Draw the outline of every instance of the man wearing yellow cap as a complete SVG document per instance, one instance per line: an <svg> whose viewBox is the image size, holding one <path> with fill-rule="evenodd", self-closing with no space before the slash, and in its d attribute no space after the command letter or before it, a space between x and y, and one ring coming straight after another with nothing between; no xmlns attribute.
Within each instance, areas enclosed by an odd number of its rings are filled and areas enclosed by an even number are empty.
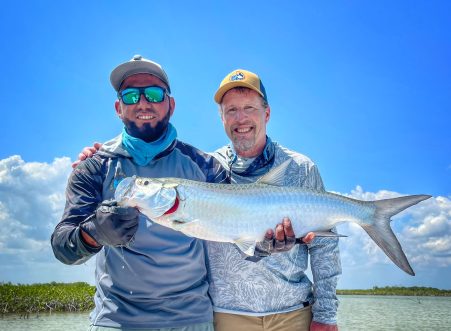
<svg viewBox="0 0 451 331"><path fill-rule="evenodd" d="M230 244L208 242L208 250L210 277L210 287L209 292L212 299L215 313L215 331L298 330L337 330L336 321L338 301L336 295L336 284L341 271L337 238L315 238L309 245L297 245L290 251L269 256L256 263L243 260L238 251ZM225 146L217 150L214 155L231 173L232 183L247 183L255 181L271 169L289 159L292 160L285 177L285 186L296 186L323 191L324 187L316 165L306 156L290 150L272 141L266 134L266 125L270 118L270 107L265 89L259 77L251 72L240 69L231 72L223 79L214 97L219 109L225 131L231 141L231 145ZM310 255L313 285L305 273Z"/></svg>

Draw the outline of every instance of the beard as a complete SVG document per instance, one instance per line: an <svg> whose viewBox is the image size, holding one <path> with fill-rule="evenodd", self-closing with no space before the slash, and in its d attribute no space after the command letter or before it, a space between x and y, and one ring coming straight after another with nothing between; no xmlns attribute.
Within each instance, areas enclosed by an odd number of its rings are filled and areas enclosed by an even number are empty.
<svg viewBox="0 0 451 331"><path fill-rule="evenodd" d="M164 118L156 123L155 127L152 127L149 123L145 123L142 127L137 127L136 122L126 119L123 120L127 133L132 136L140 139L146 142L152 142L157 140L166 132L168 125L170 117L170 111L168 111Z"/></svg>
<svg viewBox="0 0 451 331"><path fill-rule="evenodd" d="M232 136L232 141L234 148L238 153L242 152L246 152L250 150L255 146L256 142L256 138L255 136L245 139Z"/></svg>

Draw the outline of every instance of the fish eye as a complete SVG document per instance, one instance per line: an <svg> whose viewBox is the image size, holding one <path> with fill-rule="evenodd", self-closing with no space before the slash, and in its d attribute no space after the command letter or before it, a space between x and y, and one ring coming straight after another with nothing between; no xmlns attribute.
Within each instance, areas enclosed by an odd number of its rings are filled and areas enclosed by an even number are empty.
<svg viewBox="0 0 451 331"><path fill-rule="evenodd" d="M144 181L143 185L148 185L149 183L149 181L147 180L145 181Z"/></svg>

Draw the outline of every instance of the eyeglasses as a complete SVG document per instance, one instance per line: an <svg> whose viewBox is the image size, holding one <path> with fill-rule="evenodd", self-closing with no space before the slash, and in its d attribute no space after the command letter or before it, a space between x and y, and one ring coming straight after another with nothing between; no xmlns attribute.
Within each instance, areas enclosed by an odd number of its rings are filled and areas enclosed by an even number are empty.
<svg viewBox="0 0 451 331"><path fill-rule="evenodd" d="M259 111L259 108L252 106L246 106L242 108L234 107L233 107L225 109L222 111L225 117L227 117L231 118L236 116L238 112L242 112L247 115L251 115Z"/></svg>
<svg viewBox="0 0 451 331"><path fill-rule="evenodd" d="M159 103L163 101L167 92L163 87L157 86L150 86L146 87L133 87L127 88L119 92L118 93L118 98L122 100L124 104L129 105L137 104L140 100L141 93L143 94L148 102L153 103Z"/></svg>

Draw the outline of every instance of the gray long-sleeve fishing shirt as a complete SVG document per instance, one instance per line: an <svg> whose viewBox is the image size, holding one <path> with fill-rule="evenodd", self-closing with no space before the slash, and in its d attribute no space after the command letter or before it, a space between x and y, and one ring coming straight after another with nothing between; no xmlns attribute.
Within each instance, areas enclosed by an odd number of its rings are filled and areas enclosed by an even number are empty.
<svg viewBox="0 0 451 331"><path fill-rule="evenodd" d="M95 156L81 163L70 176L66 193L66 204L62 220L56 227L51 239L52 246L56 257L65 264L79 264L96 255L96 279L95 308L91 315L91 323L98 326L119 327L130 329L179 327L212 321L212 308L210 299L207 293L208 287L204 242L159 225L140 215L139 226L133 241L125 247L115 247L105 246L98 249L89 246L80 239L79 224L95 213L97 206L104 200L113 198L116 186L123 178L135 175L146 177L177 177L210 182L220 182L227 178L225 171L215 159L189 145L176 141L166 150L158 155L146 166L137 166L127 151L121 145L121 135L105 144Z"/></svg>
<svg viewBox="0 0 451 331"><path fill-rule="evenodd" d="M256 263L244 260L238 250L232 244L209 242L207 246L209 267L210 295L212 299L214 311L238 314L260 316L291 311L303 308L305 301L312 305L313 319L318 322L332 324L336 324L338 301L336 295L336 286L341 270L337 238L315 238L310 245L297 245L289 252L273 254ZM301 187L324 191L323 183L316 166L308 157L287 149L267 138L267 143L262 154L239 171L233 171L235 164L246 163L238 158L231 147L225 146L213 154L225 167L232 170L232 183L247 183L255 181L271 169L289 159L293 160L287 170L285 177L285 185ZM305 273L310 255L313 277L313 285Z"/></svg>

